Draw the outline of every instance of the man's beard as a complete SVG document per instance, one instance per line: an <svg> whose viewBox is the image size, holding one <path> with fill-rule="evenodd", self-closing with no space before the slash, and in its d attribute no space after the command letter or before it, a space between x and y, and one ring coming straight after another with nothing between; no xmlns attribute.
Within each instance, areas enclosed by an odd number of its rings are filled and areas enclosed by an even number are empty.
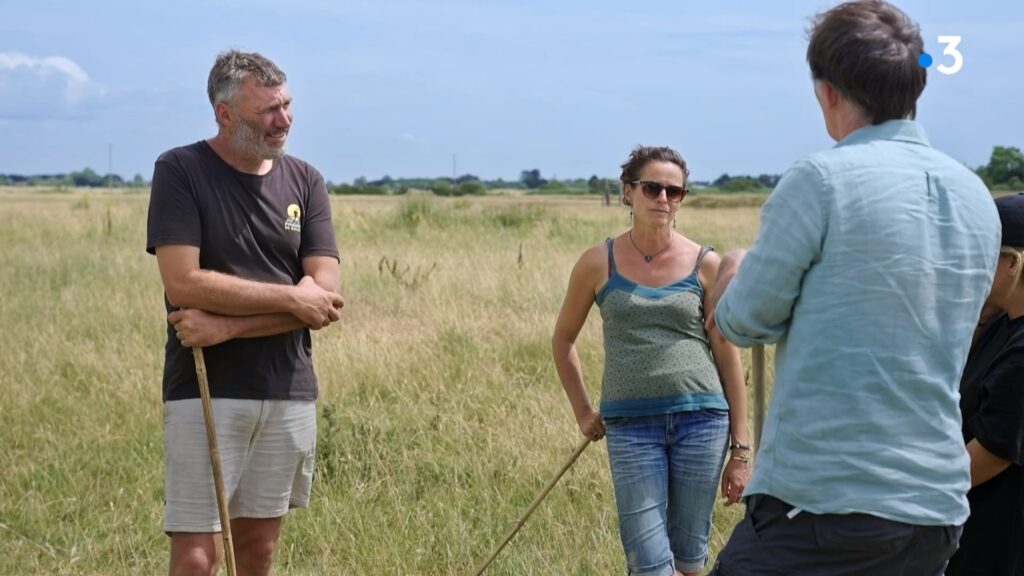
<svg viewBox="0 0 1024 576"><path fill-rule="evenodd" d="M240 152L248 156L268 160L281 159L285 154L285 146L277 147L269 145L264 141L266 134L262 128L242 118L231 136L232 145Z"/></svg>

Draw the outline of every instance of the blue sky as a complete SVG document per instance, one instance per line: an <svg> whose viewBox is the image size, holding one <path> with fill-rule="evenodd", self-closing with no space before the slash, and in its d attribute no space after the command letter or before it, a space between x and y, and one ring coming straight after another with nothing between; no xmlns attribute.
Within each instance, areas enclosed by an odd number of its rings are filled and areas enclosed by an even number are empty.
<svg viewBox="0 0 1024 576"><path fill-rule="evenodd" d="M517 180L520 170L538 168L545 177L614 176L634 144L671 145L688 159L694 179L713 179L722 173L781 173L798 157L832 144L823 128L804 59L807 17L834 4L826 1L681 1L614 2L599 0L276 1L240 0L158 2L145 0L5 2L0 20L0 173L56 173L90 167L106 173L111 145L114 171L130 179L137 172L149 179L154 159L163 150L211 136L216 130L204 86L215 55L228 47L260 51L288 73L295 115L288 151L316 165L329 180L451 175L454 154L458 173ZM994 145L1024 146L1024 3L1019 0L963 1L896 1L921 25L927 50L944 63L937 35L962 35L963 70L950 77L931 70L918 114L934 145L972 167L986 162Z"/></svg>

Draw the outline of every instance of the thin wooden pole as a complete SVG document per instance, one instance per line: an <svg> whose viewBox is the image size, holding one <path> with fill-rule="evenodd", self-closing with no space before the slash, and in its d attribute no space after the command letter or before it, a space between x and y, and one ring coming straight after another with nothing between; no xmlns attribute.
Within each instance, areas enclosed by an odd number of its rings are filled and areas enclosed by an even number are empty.
<svg viewBox="0 0 1024 576"><path fill-rule="evenodd" d="M488 558L482 564L477 567L473 573L474 576L480 576L489 566L503 549L512 539L522 527L533 512L544 499L564 474L574 463L582 453L591 443L591 438L585 438L557 473L548 483L543 490L533 501L529 507L513 528L509 532L504 539L494 550Z"/></svg>
<svg viewBox="0 0 1024 576"><path fill-rule="evenodd" d="M209 447L209 452L214 479L217 502L222 531L225 562L229 576L236 576L235 561L228 508L228 504L225 496L218 448L204 356L201 347L193 347L193 352Z"/></svg>
<svg viewBox="0 0 1024 576"><path fill-rule="evenodd" d="M751 352L752 375L754 390L754 417L755 439L755 453L757 452L762 438L766 404L765 350L763 345L759 344L753 346Z"/></svg>

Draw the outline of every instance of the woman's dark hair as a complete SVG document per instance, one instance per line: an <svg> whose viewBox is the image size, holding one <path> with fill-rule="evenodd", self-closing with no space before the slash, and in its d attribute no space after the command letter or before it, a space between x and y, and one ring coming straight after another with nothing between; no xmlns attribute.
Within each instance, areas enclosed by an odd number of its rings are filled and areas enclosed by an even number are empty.
<svg viewBox="0 0 1024 576"><path fill-rule="evenodd" d="M913 118L916 114L916 103L926 84L926 69L920 65L918 60L923 51L923 43L918 25L899 9L882 0L861 0L841 4L815 17L809 36L807 59L813 79L827 81L844 97L861 108L874 125L893 119Z"/></svg>
<svg viewBox="0 0 1024 576"><path fill-rule="evenodd" d="M690 174L685 161L679 153L670 147L659 147L637 146L631 152L626 162L621 166L622 170L620 180L624 184L628 184L638 180L641 170L649 163L655 161L669 162L680 167L684 175L684 185ZM623 193L622 198L623 205L629 205Z"/></svg>
<svg viewBox="0 0 1024 576"><path fill-rule="evenodd" d="M622 171L620 178L622 183L629 183L638 180L640 171L650 162L657 161L670 162L680 167L686 179L690 175L685 161L679 153L671 148L665 147L638 146L632 150L628 159L621 167Z"/></svg>

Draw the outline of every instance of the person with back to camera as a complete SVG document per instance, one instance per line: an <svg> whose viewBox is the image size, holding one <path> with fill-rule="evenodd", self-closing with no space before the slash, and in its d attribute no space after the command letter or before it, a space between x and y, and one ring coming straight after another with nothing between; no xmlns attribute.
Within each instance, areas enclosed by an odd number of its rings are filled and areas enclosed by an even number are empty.
<svg viewBox="0 0 1024 576"><path fill-rule="evenodd" d="M915 117L917 100L926 85L926 70L917 63L924 46L917 25L890 3L869 0L843 3L815 18L807 53L815 93L834 147L802 159L786 172L762 208L759 232L749 253L724 254L708 326L738 346L777 343L774 386L758 457L746 494L747 512L716 560L717 576L780 575L889 575L930 576L943 573L968 515L969 460L961 435L957 388L975 327L995 271L1000 237L999 218L987 187L968 168L931 147Z"/></svg>
<svg viewBox="0 0 1024 576"><path fill-rule="evenodd" d="M738 501L746 484L750 459L744 382L738 350L719 335L706 335L703 323L706 297L716 278L720 259L708 246L702 245L673 230L676 212L687 191L687 166L678 152L666 147L637 147L622 168L623 202L630 207L632 224L627 232L587 250L575 265L552 339L554 362L582 434L595 441L607 435L609 457L623 547L630 575L697 575L706 563L715 493L727 446L732 455L721 476L721 492L730 504ZM595 412L586 395L575 341L595 301L603 319L605 361L600 410Z"/></svg>
<svg viewBox="0 0 1024 576"><path fill-rule="evenodd" d="M996 202L1002 225L1002 244L995 276L987 303L999 312L995 317L984 320L967 360L960 386L960 403L963 419L963 436L971 462L971 489L968 495L971 513L964 527L959 549L950 561L946 576L1016 576L1024 574L1024 273L1024 194L1000 197Z"/></svg>
<svg viewBox="0 0 1024 576"><path fill-rule="evenodd" d="M286 76L274 63L259 54L230 51L218 56L209 74L208 93L219 129L215 137L163 153L156 162L149 209L147 251L155 254L164 286L168 319L163 384L166 479L164 530L171 536L170 575L215 574L222 557L221 528L191 347L204 347L213 410L238 572L247 576L267 575L286 511L308 504L314 464L317 383L312 364L310 329L321 329L340 319L339 264L328 197L322 176L310 165L285 153L284 145L292 122L291 99L285 86Z"/></svg>

